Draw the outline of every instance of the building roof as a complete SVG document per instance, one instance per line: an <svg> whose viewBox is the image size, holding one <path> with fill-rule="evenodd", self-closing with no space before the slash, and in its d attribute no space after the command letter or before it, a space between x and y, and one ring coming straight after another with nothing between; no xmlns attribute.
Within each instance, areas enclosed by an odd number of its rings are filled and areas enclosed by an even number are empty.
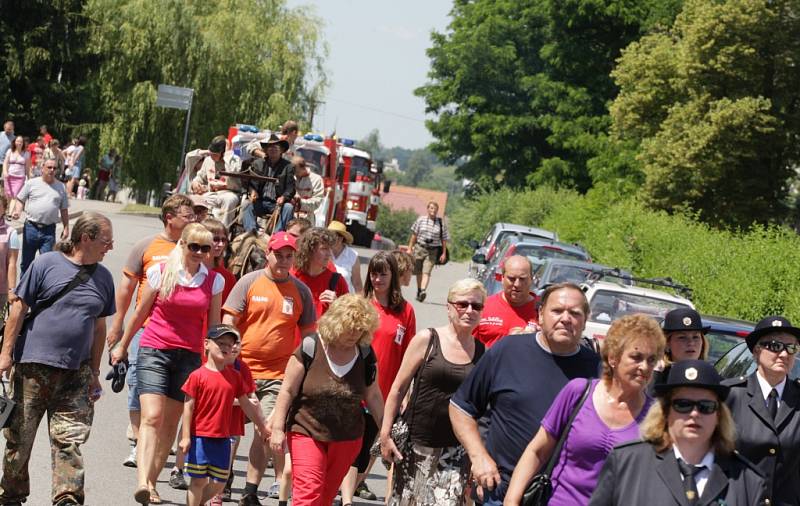
<svg viewBox="0 0 800 506"><path fill-rule="evenodd" d="M426 214L426 206L429 201L433 201L439 204L440 216L445 212L447 200L447 193L443 192L419 188L396 185L391 185L389 193L382 193L381 198L382 202L392 209L397 210L411 209L418 215Z"/></svg>

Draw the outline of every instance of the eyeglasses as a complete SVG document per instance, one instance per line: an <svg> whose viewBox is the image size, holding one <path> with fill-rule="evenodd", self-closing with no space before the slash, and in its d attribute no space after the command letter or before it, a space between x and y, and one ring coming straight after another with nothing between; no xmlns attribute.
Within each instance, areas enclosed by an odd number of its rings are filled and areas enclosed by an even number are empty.
<svg viewBox="0 0 800 506"><path fill-rule="evenodd" d="M190 222L194 222L196 219L196 215L194 214L177 214L176 216L181 218Z"/></svg>
<svg viewBox="0 0 800 506"><path fill-rule="evenodd" d="M671 400L671 406L676 412L684 414L691 413L695 408L700 414L710 415L717 411L719 407L719 402L712 400L695 400L680 398Z"/></svg>
<svg viewBox="0 0 800 506"><path fill-rule="evenodd" d="M196 253L200 252L205 253L209 253L213 247L211 245L194 243L190 243L186 246L191 252Z"/></svg>
<svg viewBox="0 0 800 506"><path fill-rule="evenodd" d="M781 341L774 340L758 343L758 347L759 346L774 353L778 354L785 350L786 350L788 354L793 355L800 351L800 344L788 344Z"/></svg>
<svg viewBox="0 0 800 506"><path fill-rule="evenodd" d="M100 242L105 246L111 246L114 244L114 240L112 239L108 240L101 237L97 237L96 240Z"/></svg>
<svg viewBox="0 0 800 506"><path fill-rule="evenodd" d="M221 236L217 237L216 235L214 238L213 236L213 242L216 243L221 243L226 242L228 241L227 237Z"/></svg>
<svg viewBox="0 0 800 506"><path fill-rule="evenodd" d="M457 311L466 311L470 307L475 311L482 311L484 307L484 304L479 302L459 301L447 301L451 304L456 307Z"/></svg>

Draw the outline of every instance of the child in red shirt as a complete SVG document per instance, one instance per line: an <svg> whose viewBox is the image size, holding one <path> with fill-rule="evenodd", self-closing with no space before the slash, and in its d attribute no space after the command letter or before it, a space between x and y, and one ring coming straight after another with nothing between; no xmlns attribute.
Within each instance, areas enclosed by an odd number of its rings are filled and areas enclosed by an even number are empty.
<svg viewBox="0 0 800 506"><path fill-rule="evenodd" d="M235 358L233 350L240 337L234 326L219 324L209 328L205 343L207 362L190 375L183 387L186 398L184 405L181 448L187 455L186 467L191 480L187 495L187 506L200 506L222 491L228 477L231 451L230 436L240 428L234 427L233 406L236 399L244 413L254 421L261 437L266 440L268 432L259 410L248 400L247 387L240 373L230 366Z"/></svg>

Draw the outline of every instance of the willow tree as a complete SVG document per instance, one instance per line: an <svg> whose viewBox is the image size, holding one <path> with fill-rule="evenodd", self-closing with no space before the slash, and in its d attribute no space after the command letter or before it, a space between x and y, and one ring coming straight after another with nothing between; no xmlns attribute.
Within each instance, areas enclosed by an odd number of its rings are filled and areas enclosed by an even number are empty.
<svg viewBox="0 0 800 506"><path fill-rule="evenodd" d="M92 22L90 46L101 62L98 74L104 120L101 130L101 146L117 148L126 161L126 178L133 179L138 189L157 189L166 181L174 180L183 135L184 115L182 111L155 107L157 87L162 84L193 88L195 93L190 130L190 147L205 146L213 135L226 132L229 125L238 122L273 127L290 118L303 119L310 104L324 88L326 80L322 68L325 46L318 36L320 20L299 9L288 9L283 1L239 0L89 0L85 11Z"/></svg>

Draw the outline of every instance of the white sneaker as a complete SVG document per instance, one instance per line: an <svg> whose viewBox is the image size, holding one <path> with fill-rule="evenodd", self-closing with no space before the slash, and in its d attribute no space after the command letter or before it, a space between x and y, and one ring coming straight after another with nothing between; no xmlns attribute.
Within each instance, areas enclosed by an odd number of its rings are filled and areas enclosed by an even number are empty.
<svg viewBox="0 0 800 506"><path fill-rule="evenodd" d="M270 487L268 491L268 498L272 498L275 499L279 498L280 484L278 481L275 481Z"/></svg>
<svg viewBox="0 0 800 506"><path fill-rule="evenodd" d="M136 445L131 445L131 451L127 458L123 462L123 466L128 467L137 468L136 451Z"/></svg>

